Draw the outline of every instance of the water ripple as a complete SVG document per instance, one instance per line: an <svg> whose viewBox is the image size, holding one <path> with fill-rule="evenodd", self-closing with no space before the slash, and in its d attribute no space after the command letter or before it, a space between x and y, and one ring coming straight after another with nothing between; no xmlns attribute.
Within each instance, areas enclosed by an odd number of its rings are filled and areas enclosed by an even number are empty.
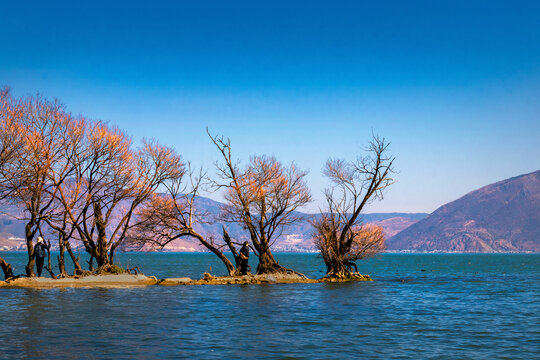
<svg viewBox="0 0 540 360"><path fill-rule="evenodd" d="M537 358L540 351L540 255L386 255L362 264L362 272L371 273L379 281L342 284L294 284L247 286L224 286L158 287L127 289L0 289L0 358L87 359L167 359L190 358L327 359L331 358L410 359L424 358L451 359ZM123 261L140 262L147 273L170 273L174 276L185 275L174 271L180 265L200 274L208 267L200 256L175 254L122 255L134 257ZM311 255L280 255L281 263L307 273L321 262ZM9 252L2 257L15 256Z"/></svg>

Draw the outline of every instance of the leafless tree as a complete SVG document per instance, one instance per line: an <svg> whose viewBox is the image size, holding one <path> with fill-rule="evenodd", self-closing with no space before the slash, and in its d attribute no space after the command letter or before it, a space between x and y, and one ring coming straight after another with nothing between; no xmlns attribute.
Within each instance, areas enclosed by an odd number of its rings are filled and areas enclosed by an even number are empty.
<svg viewBox="0 0 540 360"><path fill-rule="evenodd" d="M60 274L65 277L64 250L68 251L75 265L76 272L83 272L71 248L70 239L81 240L86 250L97 263L99 271L106 271L113 262L115 251L123 242L130 227L133 223L133 214L140 205L150 198L161 184L176 176L182 164L172 149L160 145L152 140L144 140L138 149L134 149L131 139L123 132L100 122L92 122L81 117L75 118L69 114L58 100L48 100L39 95L14 98L8 88L0 89L0 178L0 199L22 209L28 253L27 276L34 276L33 237L46 228L58 235L60 252L59 260Z"/></svg>
<svg viewBox="0 0 540 360"><path fill-rule="evenodd" d="M237 266L234 266L224 253L224 249L228 248L236 258L238 255L233 243L225 229L223 229L223 241L216 240L216 234L203 234L195 229L197 224L207 224L214 221L213 217L197 205L198 194L205 181L206 175L200 170L195 175L189 163L186 168L178 173L179 176L164 183L165 194L153 194L153 198L137 211L137 223L129 234L130 244L142 248L150 246L161 249L175 240L182 238L195 239L207 249L218 257L223 262L230 276L237 274Z"/></svg>
<svg viewBox="0 0 540 360"><path fill-rule="evenodd" d="M57 166L50 169L48 177L54 192L49 194L55 199L48 216L43 218L44 223L40 227L40 232L45 229L49 230L50 235L58 237L58 248L60 253L57 259L60 272L59 276L63 277L67 276L65 265L65 251L67 250L73 263L76 275L84 273L78 259L74 254L71 248L70 240L75 230L75 226L69 221L69 217L65 205L62 201L62 196L68 200L71 209L77 204L76 197L78 193L77 184L73 179L77 178L77 162L84 150L86 132L89 123L87 119L80 117L78 119L70 118L65 127L65 131L62 135L62 144L58 161L63 166ZM52 268L47 271L51 272Z"/></svg>
<svg viewBox="0 0 540 360"><path fill-rule="evenodd" d="M115 250L124 242L128 231L133 224L134 211L153 195L159 186L167 180L175 177L181 166L180 160L170 148L162 146L154 141L144 141L139 150L133 150L131 140L124 132L100 122L88 125L85 144L82 151L78 152L73 162L76 168L75 175L71 180L68 192L65 187L60 187L59 198L70 222L75 228L76 238L82 242L86 250L91 256L90 268L92 268L92 260L95 259L99 272L107 272L114 261Z"/></svg>
<svg viewBox="0 0 540 360"><path fill-rule="evenodd" d="M7 198L11 192L9 185L9 180L4 177L6 173L4 169L16 156L17 149L22 143L21 137L22 133L19 129L19 112L20 108L12 96L9 87L4 87L0 89L0 200ZM10 264L0 257L0 266L4 273L6 279L13 277L13 272Z"/></svg>
<svg viewBox="0 0 540 360"><path fill-rule="evenodd" d="M10 88L9 87L0 88L0 169L6 168L17 159L17 155L20 148L24 146L24 142L22 126L23 109L22 102L12 96ZM0 200L5 199L14 191L10 184L11 175L5 171L0 171ZM17 169L10 165L10 171L15 171ZM16 175L20 175L18 171Z"/></svg>
<svg viewBox="0 0 540 360"><path fill-rule="evenodd" d="M278 264L271 251L271 245L282 234L286 227L303 218L296 210L311 201L311 196L305 180L307 172L300 170L293 164L286 166L282 165L275 157L263 156L252 156L246 167L241 168L238 162L232 158L230 140L222 137L214 136L208 133L211 139L221 153L223 162L216 164L217 169L220 180L215 182L216 187L224 189L225 193L226 205L223 209L223 220L240 224L248 231L252 248L259 259L257 274L272 273L289 273L293 271Z"/></svg>
<svg viewBox="0 0 540 360"><path fill-rule="evenodd" d="M58 246L59 254L57 258L59 270L59 277L68 277L65 265L65 256L66 250L74 266L74 275L83 275L87 273L80 264L79 258L75 255L70 242L74 239L74 235L76 232L76 227L73 222L70 222L69 213L59 199L58 202L63 206L57 206L55 211L48 217L44 219L46 226L42 226L52 237L56 237L58 241ZM74 185L71 181L66 181L61 185L61 189L58 193L62 195L71 209L73 209L77 202L73 198L77 196L77 192L69 188Z"/></svg>
<svg viewBox="0 0 540 360"><path fill-rule="evenodd" d="M48 100L39 95L25 97L15 100L4 92L1 109L2 125L3 129L8 129L7 133L2 133L3 149L10 147L3 145L12 142L18 143L16 147L12 148L11 157L0 166L0 177L3 191L4 199L23 210L23 219L26 223L25 228L26 243L28 252L28 262L26 268L27 276L34 276L33 238L38 231L43 220L49 216L54 207L55 186L50 180L50 174L53 169L60 177L61 182L69 175L71 167L68 163L62 160L62 147L66 144L63 140L71 121L71 117L57 100Z"/></svg>
<svg viewBox="0 0 540 360"><path fill-rule="evenodd" d="M327 206L322 211L321 216L312 222L315 229L315 244L320 251L327 268L327 277L344 278L354 278L357 274L356 261L375 254L384 249L384 237L381 228L376 226L362 225L361 212L367 204L377 199L382 199L384 190L395 182L392 177L394 157L388 154L389 143L374 135L366 150L368 154L350 162L342 160L330 160L326 163L323 173L332 182L332 188L325 190Z"/></svg>

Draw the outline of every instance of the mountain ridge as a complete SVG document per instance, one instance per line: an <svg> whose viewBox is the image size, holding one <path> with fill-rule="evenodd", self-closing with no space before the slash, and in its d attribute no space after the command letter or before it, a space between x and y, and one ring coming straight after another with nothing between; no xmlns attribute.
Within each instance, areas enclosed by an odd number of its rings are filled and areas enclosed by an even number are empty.
<svg viewBox="0 0 540 360"><path fill-rule="evenodd" d="M315 252L312 236L313 230L309 220L321 215L298 212L304 219L286 228L284 232L272 246L273 251ZM0 250L25 250L24 231L24 221L16 220L13 215L17 211L12 207L2 207L2 215L0 215ZM392 213L370 213L362 215L365 222L382 225L388 237L393 235L429 214L422 213L404 213L394 212ZM194 239L185 238L174 241L165 247L163 251L205 251L207 250ZM196 200L195 205L208 214L212 218L219 214L222 203L207 197L198 196ZM216 221L203 224L198 224L194 227L200 233L208 236L221 237L223 223ZM247 238L248 234L239 223L227 223L226 227L231 237L239 243ZM54 242L51 238L51 242L54 247Z"/></svg>
<svg viewBox="0 0 540 360"><path fill-rule="evenodd" d="M371 213L362 215L364 222L382 226L388 239L387 246L389 251L424 252L540 252L540 170L534 172L511 177L469 192L463 196L440 207L430 214L420 213ZM309 220L321 215L300 213L305 218L287 228L271 247L275 251L288 251L311 252L315 251L312 236L313 231ZM4 214L16 214L17 210L12 207L2 206L0 218L0 250L25 250L24 222ZM195 239L178 239L166 247L163 251L206 251ZM196 205L213 217L219 214L222 203L203 196L197 198ZM217 221L196 225L197 230L203 234L220 238L223 224ZM247 239L247 233L240 224L227 223L226 226L232 238L239 242Z"/></svg>
<svg viewBox="0 0 540 360"><path fill-rule="evenodd" d="M389 250L412 251L479 252L540 252L540 170L529 173L516 176L484 186L438 208L431 214L388 239L387 244Z"/></svg>

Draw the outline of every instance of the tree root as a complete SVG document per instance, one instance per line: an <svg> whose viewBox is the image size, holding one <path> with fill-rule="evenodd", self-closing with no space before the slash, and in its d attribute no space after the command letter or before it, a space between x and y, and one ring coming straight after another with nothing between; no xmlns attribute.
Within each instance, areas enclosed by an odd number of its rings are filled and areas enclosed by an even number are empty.
<svg viewBox="0 0 540 360"><path fill-rule="evenodd" d="M343 271L331 271L320 280L327 282L337 282L360 281L373 281L369 275L363 275L357 272Z"/></svg>
<svg viewBox="0 0 540 360"><path fill-rule="evenodd" d="M132 267L134 268L129 268L125 269L128 274L133 274L135 275L142 274L141 270L137 267Z"/></svg>
<svg viewBox="0 0 540 360"><path fill-rule="evenodd" d="M57 279L57 277L49 266L45 266L44 268L45 268L46 271L47 269L47 273L48 271L50 275L52 277L50 278Z"/></svg>
<svg viewBox="0 0 540 360"><path fill-rule="evenodd" d="M7 280L14 277L11 265L4 260L4 259L0 257L0 266L2 269L4 273L5 279Z"/></svg>
<svg viewBox="0 0 540 360"><path fill-rule="evenodd" d="M257 275L270 274L274 274L278 273L283 274L287 274L300 276L302 278L307 279L307 277L303 274L294 270L287 268L284 267L276 263L269 266L266 266L262 268L259 266L257 269Z"/></svg>

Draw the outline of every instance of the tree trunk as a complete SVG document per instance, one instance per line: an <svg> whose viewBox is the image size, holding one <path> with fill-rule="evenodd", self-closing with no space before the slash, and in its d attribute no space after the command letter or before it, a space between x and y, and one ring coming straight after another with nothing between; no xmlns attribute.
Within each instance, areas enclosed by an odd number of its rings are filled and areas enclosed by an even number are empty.
<svg viewBox="0 0 540 360"><path fill-rule="evenodd" d="M266 251L260 251L258 255L259 261L259 265L258 265L256 275L278 273L283 274L294 274L299 276L303 278L307 277L303 274L288 268L281 266L274 258L270 250L266 248Z"/></svg>
<svg viewBox="0 0 540 360"><path fill-rule="evenodd" d="M96 254L91 257L91 262L94 258L96 260L97 270L98 273L105 273L109 272L112 262L110 262L109 253L107 249L106 241L102 240L97 240L99 241ZM90 266L92 269L92 265L90 262Z"/></svg>
<svg viewBox="0 0 540 360"><path fill-rule="evenodd" d="M106 251L102 251L97 254L96 254L95 258L97 265L98 269L102 269L106 268L111 265L110 264L108 255Z"/></svg>
<svg viewBox="0 0 540 360"><path fill-rule="evenodd" d="M65 268L65 244L64 246L65 241L65 237L63 234L59 236L59 254L58 258L57 256L60 275L62 278L67 276L67 274Z"/></svg>
<svg viewBox="0 0 540 360"><path fill-rule="evenodd" d="M270 250L266 251L259 252L259 263L257 269L257 274L285 273L295 273L291 270L281 266L277 262L274 258Z"/></svg>
<svg viewBox="0 0 540 360"><path fill-rule="evenodd" d="M109 252L109 262L111 265L114 264L115 247L113 246L111 246L111 248Z"/></svg>
<svg viewBox="0 0 540 360"><path fill-rule="evenodd" d="M28 262L25 268L27 276L30 277L35 277L34 269L35 261L34 257L33 238L36 232L32 230L33 224L34 226L33 222L28 222L25 227L25 233L27 246L28 258Z"/></svg>
<svg viewBox="0 0 540 360"><path fill-rule="evenodd" d="M50 247L50 240L49 242L49 247L47 248L48 260L48 266L44 268L49 272L49 273L53 279L56 279L56 277L53 271L52 270L51 260Z"/></svg>
<svg viewBox="0 0 540 360"><path fill-rule="evenodd" d="M89 271L93 271L94 270L93 265L94 258L94 254L91 254L90 259L88 261L88 267Z"/></svg>
<svg viewBox="0 0 540 360"><path fill-rule="evenodd" d="M97 245L94 251L93 257L96 260L98 268L98 272L105 270L106 271L110 266L108 250L108 243L106 233L106 223L103 217L101 204L98 200L93 204L95 220L95 224L97 232Z"/></svg>
<svg viewBox="0 0 540 360"><path fill-rule="evenodd" d="M357 278L359 276L357 267L355 263L350 261L346 261L341 259L332 259L331 262L327 263L327 273L324 278L327 279L333 278L339 280L349 280Z"/></svg>
<svg viewBox="0 0 540 360"><path fill-rule="evenodd" d="M191 231L190 235L198 239L204 246L218 257L223 263L225 265L230 276L234 275L236 270L228 258L224 255L222 251L221 251L210 243L205 240L204 237L194 231Z"/></svg>
<svg viewBox="0 0 540 360"><path fill-rule="evenodd" d="M228 233L225 228L224 226L223 229L223 236L224 240L228 246L234 258L235 262L235 269L233 273L229 272L231 276L234 275L239 275L241 272L240 267L241 265L240 258L239 254L234 245Z"/></svg>
<svg viewBox="0 0 540 360"><path fill-rule="evenodd" d="M110 266L108 250L106 237L101 234L98 235L97 244L94 254L91 254L92 258L96 260L98 271L106 269Z"/></svg>
<svg viewBox="0 0 540 360"><path fill-rule="evenodd" d="M76 258L71 248L69 241L69 240L64 243L67 251L74 265L75 272L74 270L74 272L76 275L84 273L84 270L83 270L77 257Z"/></svg>
<svg viewBox="0 0 540 360"><path fill-rule="evenodd" d="M223 253L218 251L218 253L215 253L225 265L229 274L229 276L231 276L235 275L236 270L230 261Z"/></svg>
<svg viewBox="0 0 540 360"><path fill-rule="evenodd" d="M14 277L11 265L4 260L4 259L0 257L0 267L2 268L6 280Z"/></svg>
<svg viewBox="0 0 540 360"><path fill-rule="evenodd" d="M334 261L328 266L328 270L327 273L325 277L334 277L339 278L348 276L351 273L343 263L342 261Z"/></svg>

